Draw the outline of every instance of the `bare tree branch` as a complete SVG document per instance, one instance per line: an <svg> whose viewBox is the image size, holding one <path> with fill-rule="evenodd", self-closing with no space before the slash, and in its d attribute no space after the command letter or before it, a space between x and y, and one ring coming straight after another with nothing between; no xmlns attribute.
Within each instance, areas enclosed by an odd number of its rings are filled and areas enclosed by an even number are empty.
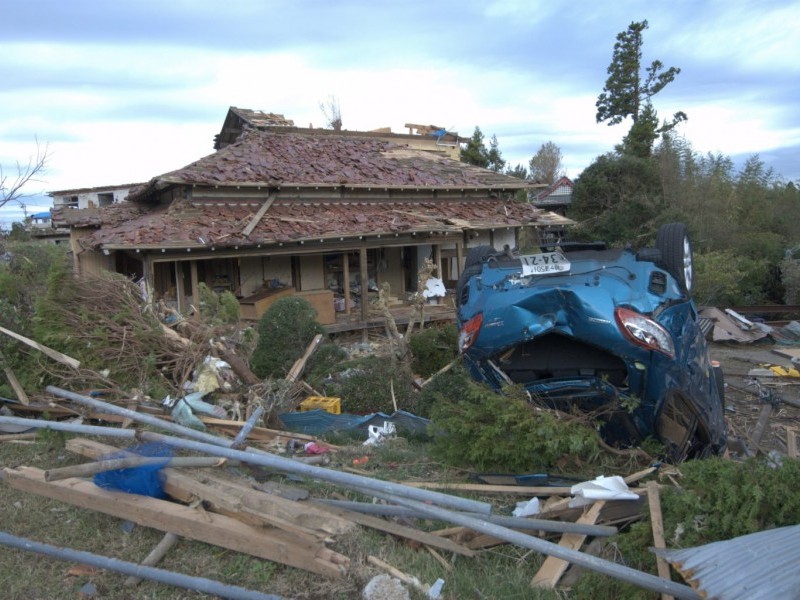
<svg viewBox="0 0 800 600"><path fill-rule="evenodd" d="M341 111L338 98L331 95L326 102L320 102L319 106L325 117L328 127L336 131L341 131L342 127L342 120Z"/></svg>
<svg viewBox="0 0 800 600"><path fill-rule="evenodd" d="M2 165L0 165L0 208L12 201L19 201L20 199L31 195L22 193L22 188L26 185L33 182L42 182L37 177L45 172L47 168L47 164L50 158L49 147L46 143L43 149L37 138L36 141L36 151L34 155L28 157L27 163L16 162L16 177L12 178L2 170Z"/></svg>

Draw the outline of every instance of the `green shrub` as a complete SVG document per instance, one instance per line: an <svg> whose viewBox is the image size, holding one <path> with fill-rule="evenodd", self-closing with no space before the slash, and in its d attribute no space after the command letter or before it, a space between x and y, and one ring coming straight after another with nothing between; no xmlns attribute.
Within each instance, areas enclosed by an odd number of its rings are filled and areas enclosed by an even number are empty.
<svg viewBox="0 0 800 600"><path fill-rule="evenodd" d="M417 415L426 418L430 418L434 406L442 402L450 402L454 403L460 401L466 388L474 383L461 362L434 378L418 392L415 404Z"/></svg>
<svg viewBox="0 0 800 600"><path fill-rule="evenodd" d="M198 290L200 301L200 311L204 320L211 325L233 324L238 322L239 318L239 303L235 295L231 292L227 290L221 293L217 293L201 281L198 285Z"/></svg>
<svg viewBox="0 0 800 600"><path fill-rule="evenodd" d="M304 298L288 296L279 299L270 306L260 319L258 325L259 338L250 360L250 366L254 373L262 378L273 377L285 377L297 359L302 356L315 335L325 333L322 327L316 320L316 311Z"/></svg>
<svg viewBox="0 0 800 600"><path fill-rule="evenodd" d="M532 408L527 402L520 387L507 387L501 395L482 385L470 383L462 389L460 400L454 401L443 398L430 409L434 432L434 453L450 464L459 465L485 470L499 470L511 472L528 472L533 469L550 470L565 454L580 459L595 459L599 453L598 437L594 430L586 426L558 421L553 414Z"/></svg>
<svg viewBox="0 0 800 600"><path fill-rule="evenodd" d="M359 414L368 414L374 412L384 412L390 414L394 412L394 405L392 401L392 392L399 409L411 412L415 412L413 391L411 385L411 377L409 372L388 356L372 356L339 364L339 370L324 387L327 396L337 396L341 398L343 412Z"/></svg>
<svg viewBox="0 0 800 600"><path fill-rule="evenodd" d="M409 344L413 357L411 367L413 372L426 379L451 362L458 354L457 346L458 332L455 324L448 324L441 327L430 327L409 337Z"/></svg>
<svg viewBox="0 0 800 600"><path fill-rule="evenodd" d="M781 278L785 291L785 296L784 300L786 304L800 304L800 261L796 258L787 256L780 263Z"/></svg>
<svg viewBox="0 0 800 600"><path fill-rule="evenodd" d="M764 290L770 275L769 263L767 259L735 254L731 250L694 254L694 263L696 274L696 281L694 296L699 304L723 306L744 305L759 303L764 301Z"/></svg>

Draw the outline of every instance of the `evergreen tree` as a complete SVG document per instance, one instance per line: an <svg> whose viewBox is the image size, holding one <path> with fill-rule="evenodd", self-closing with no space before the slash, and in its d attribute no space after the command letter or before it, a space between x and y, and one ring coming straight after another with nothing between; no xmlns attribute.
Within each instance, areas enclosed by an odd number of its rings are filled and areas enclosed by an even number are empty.
<svg viewBox="0 0 800 600"><path fill-rule="evenodd" d="M493 134L490 141L490 148L487 156L489 161L488 168L493 171L498 173L502 172L506 162L502 157L502 153L499 149L499 145L495 134Z"/></svg>
<svg viewBox="0 0 800 600"><path fill-rule="evenodd" d="M662 61L654 60L646 69L643 77L641 71L643 32L649 25L645 20L640 22L632 22L626 31L619 33L613 50L612 61L607 70L608 76L603 90L596 103L596 122L608 121L609 126L621 123L628 117L632 118L633 125L622 146L622 150L644 158L651 155L653 143L659 135L672 129L679 123L686 120L686 115L681 111L675 113L671 122L664 122L659 128L657 115L651 104L651 98L674 80L680 69L673 66L665 70Z"/></svg>
<svg viewBox="0 0 800 600"><path fill-rule="evenodd" d="M460 157L462 162L485 168L489 167L490 163L489 151L484 142L484 135L478 126L476 126L473 134L466 146L461 149Z"/></svg>

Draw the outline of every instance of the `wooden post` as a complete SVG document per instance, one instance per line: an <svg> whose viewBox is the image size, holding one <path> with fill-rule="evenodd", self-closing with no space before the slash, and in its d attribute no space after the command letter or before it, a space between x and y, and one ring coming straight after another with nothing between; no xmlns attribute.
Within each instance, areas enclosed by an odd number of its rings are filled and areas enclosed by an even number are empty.
<svg viewBox="0 0 800 600"><path fill-rule="evenodd" d="M436 269L435 272L435 276L443 281L444 281L444 277L442 263L442 251L441 244L434 245L434 257ZM443 299L439 297L437 303L442 303Z"/></svg>
<svg viewBox="0 0 800 600"><path fill-rule="evenodd" d="M662 515L660 500L659 487L657 481L651 481L647 483L647 492L654 543L655 548L664 549L665 545ZM666 580L671 580L670 572L670 568L667 562L663 557L657 556L657 567L659 576ZM673 600L673 596L668 594L662 593L662 600Z"/></svg>
<svg viewBox="0 0 800 600"><path fill-rule="evenodd" d="M464 246L462 241L458 240L456 243L456 249L457 265L456 270L459 278L464 268Z"/></svg>
<svg viewBox="0 0 800 600"><path fill-rule="evenodd" d="M362 241L360 252L360 257L359 261L360 271L361 299L361 317L362 321L367 321L369 316L368 280L368 275L367 252L365 241Z"/></svg>
<svg viewBox="0 0 800 600"><path fill-rule="evenodd" d="M184 310L185 299L183 298L184 290L182 272L181 264L178 260L174 262L175 275L176 291L177 311L182 314Z"/></svg>
<svg viewBox="0 0 800 600"><path fill-rule="evenodd" d="M345 252L342 254L343 266L342 274L343 278L344 299L345 305L345 314L347 315L351 314L350 306L351 298L350 281L349 258L349 253Z"/></svg>
<svg viewBox="0 0 800 600"><path fill-rule="evenodd" d="M195 310L195 317L199 317L200 315L199 281L197 261L193 259L190 263L191 291L192 293L192 304Z"/></svg>

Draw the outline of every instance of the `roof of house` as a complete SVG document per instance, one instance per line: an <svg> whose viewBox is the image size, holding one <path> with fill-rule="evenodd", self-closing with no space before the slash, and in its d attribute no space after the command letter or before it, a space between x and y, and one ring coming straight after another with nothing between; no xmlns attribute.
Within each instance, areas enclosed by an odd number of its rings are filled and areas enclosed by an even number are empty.
<svg viewBox="0 0 800 600"><path fill-rule="evenodd" d="M532 225L563 225L567 220L523 202L488 199L481 200L411 201L347 201L323 202L275 201L248 234L244 232L264 202L233 200L223 202L180 200L153 210L147 210L146 206L129 203L88 211L60 210L57 221L75 226L102 226L81 241L89 247L115 247L148 248L174 247L187 248L211 247L216 248L351 238L361 236L387 236L415 232L460 232L464 229L484 229L499 227Z"/></svg>
<svg viewBox="0 0 800 600"><path fill-rule="evenodd" d="M519 189L531 187L529 182L447 158L439 153L416 149L382 139L367 132L335 132L331 130L285 129L253 130L244 132L237 142L182 168L152 179L147 188L131 194L129 201L169 184L193 184L219 186L256 185L277 187L286 186L364 187L453 189L458 188Z"/></svg>
<svg viewBox="0 0 800 600"><path fill-rule="evenodd" d="M441 153L411 148L370 134L283 127L245 130L237 141L180 169L159 176L129 194L128 202L96 209L54 211L54 221L59 224L100 228L80 241L90 247L113 247L142 248L251 246L284 242L418 232L451 232L509 226L563 224L564 219L523 202L513 200L514 191L532 187L529 182L447 158ZM180 193L168 204L153 202L165 188L186 185L200 188L187 197ZM256 223L252 223L268 194L273 194L271 206ZM242 197L241 190L261 188L261 198ZM291 188L291 198L274 192ZM213 200L204 190L214 189Z"/></svg>
<svg viewBox="0 0 800 600"><path fill-rule="evenodd" d="M560 196L566 196L571 195L574 185L572 181L567 176L563 176L546 189L536 194L537 200L543 200L555 195Z"/></svg>

